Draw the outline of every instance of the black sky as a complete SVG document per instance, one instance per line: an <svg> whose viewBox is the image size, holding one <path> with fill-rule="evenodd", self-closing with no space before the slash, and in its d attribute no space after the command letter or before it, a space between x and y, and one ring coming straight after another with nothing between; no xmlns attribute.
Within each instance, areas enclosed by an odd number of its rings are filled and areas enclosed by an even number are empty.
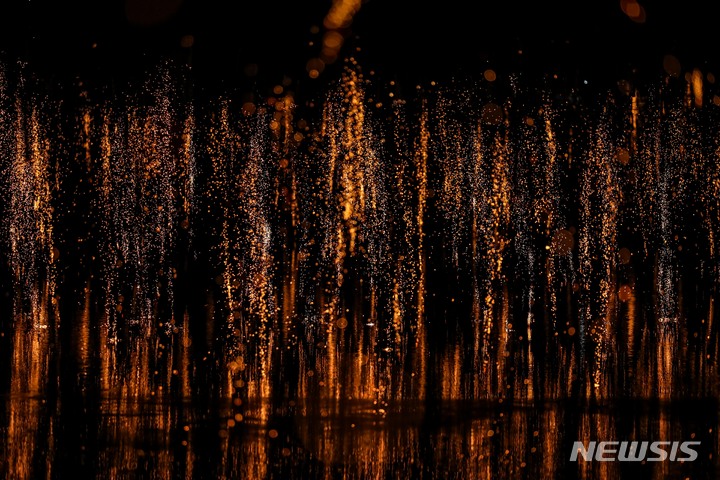
<svg viewBox="0 0 720 480"><path fill-rule="evenodd" d="M425 2L405 0L370 0L364 3L354 20L341 54L351 54L356 46L361 47L360 61L387 76L412 81L439 80L460 74L477 75L492 67L500 76L513 72L539 77L556 74L573 82L586 81L603 84L630 77L652 78L661 74L663 55L676 55L684 69L713 70L718 64L718 18L711 2L641 0L647 16L644 23L633 22L620 8L620 1L459 1ZM0 6L0 49L5 52L5 61L20 58L29 62L35 70L60 79L77 76L94 82L135 76L165 58L192 65L197 81L209 84L232 84L245 78L248 64L258 64L258 75L252 81L272 85L280 82L284 75L307 83L306 62L318 54L323 32L322 21L330 6L331 1L280 1L161 0L85 1L10 0ZM181 37L192 34L194 41L191 48L181 47ZM317 35L310 32L313 25L322 27Z"/></svg>

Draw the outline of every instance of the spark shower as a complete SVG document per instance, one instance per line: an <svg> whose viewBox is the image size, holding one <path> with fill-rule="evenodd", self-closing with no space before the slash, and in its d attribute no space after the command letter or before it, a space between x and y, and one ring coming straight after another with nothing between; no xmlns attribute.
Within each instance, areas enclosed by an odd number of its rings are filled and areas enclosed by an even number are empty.
<svg viewBox="0 0 720 480"><path fill-rule="evenodd" d="M0 69L0 257L2 386L7 406L0 420L3 438L0 471L22 478L55 477L67 458L81 458L82 467L114 477L141 471L153 478L210 476L404 478L409 470L426 479L448 471L459 477L566 477L567 445L626 434L638 439L703 440L696 468L709 472L716 464L717 431L700 420L686 429L662 405L675 400L718 398L718 334L714 304L719 280L717 238L720 233L720 109L708 99L701 74L587 99L527 86L514 77L503 87L489 82L422 86L408 92L369 78L353 62L317 101L301 103L286 92L244 103L231 95L198 101L180 69L164 65L129 92L93 96L79 86L71 101L48 89L22 67ZM651 401L654 421L623 425L602 409L621 402ZM573 465L571 472L583 478L614 478L620 467ZM442 442L453 412L473 418L452 442ZM553 408L529 409L569 402L578 410L574 420ZM60 419L84 415L75 430L62 429ZM657 464L652 471L661 476L677 466Z"/></svg>

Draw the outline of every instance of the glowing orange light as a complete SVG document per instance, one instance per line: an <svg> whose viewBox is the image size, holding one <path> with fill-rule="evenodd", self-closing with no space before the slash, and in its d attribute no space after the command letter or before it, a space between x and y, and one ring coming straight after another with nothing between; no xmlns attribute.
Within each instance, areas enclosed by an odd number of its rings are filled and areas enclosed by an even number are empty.
<svg viewBox="0 0 720 480"><path fill-rule="evenodd" d="M334 50L340 48L344 40L341 34L333 30L334 31L329 31L324 35L323 42L324 46L330 49Z"/></svg>
<svg viewBox="0 0 720 480"><path fill-rule="evenodd" d="M623 166L628 164L630 160L630 156L628 150L624 148L619 148L617 151L617 157L620 162Z"/></svg>
<svg viewBox="0 0 720 480"><path fill-rule="evenodd" d="M624 286L621 286L618 292L618 298L623 302L627 302L632 296L632 289L631 287L627 285L622 285Z"/></svg>
<svg viewBox="0 0 720 480"><path fill-rule="evenodd" d="M330 10L324 20L324 26L329 29L338 29L348 27L352 22L353 17L361 7L361 0L335 0Z"/></svg>
<svg viewBox="0 0 720 480"><path fill-rule="evenodd" d="M183 35L185 36L181 37L180 43L181 47L185 48L189 48L193 46L194 42L194 37L191 35Z"/></svg>
<svg viewBox="0 0 720 480"><path fill-rule="evenodd" d="M679 61L675 56L668 54L663 59L663 67L666 73L671 76L676 77L680 76L681 69L681 65Z"/></svg>
<svg viewBox="0 0 720 480"><path fill-rule="evenodd" d="M694 69L692 73L691 80L694 99L695 107L702 107L703 87L703 77L702 72L698 69Z"/></svg>
<svg viewBox="0 0 720 480"><path fill-rule="evenodd" d="M494 103L487 103L482 109L481 113L483 122L487 124L497 125L501 123L503 118L503 114L502 110L500 106Z"/></svg>
<svg viewBox="0 0 720 480"><path fill-rule="evenodd" d="M325 66L325 62L321 59L317 58L313 58L308 61L306 65L306 70L311 78L317 78L322 71L324 70Z"/></svg>
<svg viewBox="0 0 720 480"><path fill-rule="evenodd" d="M250 115L256 112L256 105L251 102L247 102L245 103L244 103L242 108L245 115Z"/></svg>
<svg viewBox="0 0 720 480"><path fill-rule="evenodd" d="M620 5L623 12L632 20L637 23L644 23L646 19L646 13L644 7L634 0L621 0Z"/></svg>

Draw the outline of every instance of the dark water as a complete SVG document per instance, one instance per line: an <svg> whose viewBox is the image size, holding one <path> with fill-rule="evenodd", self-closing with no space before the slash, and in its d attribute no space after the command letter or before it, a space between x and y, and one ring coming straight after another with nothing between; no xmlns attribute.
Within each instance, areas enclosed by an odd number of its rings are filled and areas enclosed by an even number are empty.
<svg viewBox="0 0 720 480"><path fill-rule="evenodd" d="M352 66L322 100L300 103L288 92L264 99L196 100L184 77L165 67L123 93L49 92L24 71L0 70L0 261L0 473L7 478L716 478L720 389L715 301L720 273L717 240L720 236L719 111L701 75L592 99L511 85L501 89L430 85L403 99L388 85L372 85ZM699 441L697 460L629 463L570 461L574 441Z"/></svg>
<svg viewBox="0 0 720 480"><path fill-rule="evenodd" d="M566 478L717 478L718 410L717 401L690 401L671 404L643 401L628 401L590 408L560 402L529 406L479 402L444 402L435 404L404 402L388 404L380 415L374 402L313 400L251 401L239 408L225 401L202 405L191 399L165 400L106 397L49 399L37 396L3 397L3 474L8 478L137 478ZM572 462L568 460L574 440L615 439L692 439L702 442L695 462ZM244 412L241 422L232 423L240 411Z"/></svg>

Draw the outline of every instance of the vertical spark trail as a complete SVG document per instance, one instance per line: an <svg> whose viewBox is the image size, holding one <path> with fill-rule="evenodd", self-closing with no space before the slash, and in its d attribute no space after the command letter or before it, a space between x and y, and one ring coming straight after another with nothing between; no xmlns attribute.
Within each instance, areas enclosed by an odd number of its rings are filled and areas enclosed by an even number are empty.
<svg viewBox="0 0 720 480"><path fill-rule="evenodd" d="M274 202L272 174L279 161L272 145L270 133L272 122L264 110L241 120L234 119L229 102L223 101L213 115L214 120L210 129L208 151L212 164L211 189L218 218L216 255L220 265L218 284L224 298L224 310L227 314L222 331L226 332L227 382L225 394L238 398L242 392L244 396L263 399L270 398L271 364L276 341L275 332L277 313L277 289L274 282L276 274L273 244L272 206ZM269 411L260 411L259 416L266 419Z"/></svg>
<svg viewBox="0 0 720 480"><path fill-rule="evenodd" d="M658 152L659 166L657 192L657 212L659 216L659 224L657 228L657 243L656 278L655 287L657 294L655 309L657 328L656 334L659 340L657 347L657 395L663 398L670 398L674 392L674 381L677 358L682 353L678 350L682 344L680 324L683 314L680 294L681 280L677 260L683 241L675 230L678 219L691 214L687 193L688 186L694 179L705 175L705 171L693 172L695 165L701 165L703 156L698 145L700 133L694 129L693 114L679 109L672 109L666 119L667 139L661 145Z"/></svg>
<svg viewBox="0 0 720 480"><path fill-rule="evenodd" d="M605 385L603 377L611 351L616 315L615 309L616 275L618 212L622 200L617 177L615 151L611 134L608 128L608 107L606 107L604 118L594 134L593 143L587 159L581 185L581 200L582 204L580 242L580 271L583 281L583 298L581 316L581 342L589 337L594 347L594 354L592 372L592 381L596 394L600 393L600 387ZM588 292L597 292L591 298Z"/></svg>
<svg viewBox="0 0 720 480"><path fill-rule="evenodd" d="M657 282L658 301L656 314L659 324L676 323L680 314L677 295L678 285L677 258L678 245L681 241L674 229L676 219L688 214L682 208L687 200L686 194L687 184L698 175L705 175L705 172L693 172L693 165L701 163L702 155L696 142L700 132L694 131L691 120L685 112L676 110L671 112L666 121L667 139L661 146L658 152L659 162L657 192L657 213L659 217L658 235Z"/></svg>
<svg viewBox="0 0 720 480"><path fill-rule="evenodd" d="M53 242L53 181L51 177L49 142L46 136L49 129L48 120L40 113L49 107L32 96L28 103L21 101L22 93L18 93L13 106L8 97L0 100L6 109L1 114L8 129L4 135L5 163L8 193L6 235L9 251L9 261L16 293L14 300L15 313L28 319L26 326L45 328L50 326L49 310L55 302L55 261L58 255ZM21 92L24 87L22 80L18 88Z"/></svg>
<svg viewBox="0 0 720 480"><path fill-rule="evenodd" d="M267 121L259 115L255 124L251 126L251 135L245 171L247 176L239 186L238 198L243 218L245 237L240 239L244 247L240 261L245 267L242 277L233 280L243 283L243 303L247 304L248 318L254 326L252 335L256 337L259 362L256 368L258 377L255 382L249 382L249 396L254 394L259 398L270 398L269 379L274 339L273 335L276 313L276 293L273 286L274 265L271 247L273 234L270 219L271 192L270 169L278 161L268 153L268 138Z"/></svg>
<svg viewBox="0 0 720 480"><path fill-rule="evenodd" d="M552 326L552 332L558 332L559 298L562 288L572 282L572 258L574 243L573 233L566 228L562 207L562 172L554 129L554 113L546 98L537 118L524 115L523 107L515 107L519 111L514 113L523 119L515 134L513 143L517 160L516 186L513 192L513 227L515 231L514 249L518 257L515 265L517 281L521 282L523 302L526 309L523 313L526 319L524 333L518 329L523 346L520 350L521 364L525 366L524 375L518 375L516 381L518 389L526 389L528 398L532 398L534 394L533 380L535 369L533 346L533 330L539 328L544 324ZM536 303L542 299L547 307L538 321ZM544 266L545 294L538 288L543 284L538 276L539 266ZM537 246L536 235L541 235L545 244ZM518 381L523 380L523 387Z"/></svg>
<svg viewBox="0 0 720 480"><path fill-rule="evenodd" d="M396 120L393 132L395 150L391 153L395 161L395 196L399 209L394 220L397 230L392 251L395 261L392 283L392 330L390 334L413 374L404 391L410 397L424 398L425 392L426 363L425 358L426 342L425 317L425 276L424 225L427 197L427 163L428 151L427 108L425 104L419 119L419 130L414 137L409 125L404 101L398 100L393 103L393 114Z"/></svg>
<svg viewBox="0 0 720 480"><path fill-rule="evenodd" d="M174 320L174 287L175 267L172 262L172 253L176 245L177 209L181 203L177 183L180 176L181 161L172 140L178 123L176 107L171 100L174 95L172 88L172 80L167 70L163 70L155 81L159 86L152 85L153 98L142 126L141 137L132 138L136 152L144 163L139 171L141 217L146 228L140 244L145 270L143 278L156 278L156 285L148 285L147 293L152 292L158 298L164 298L167 303L165 310L168 320L165 324L169 329ZM150 273L147 258L154 259L159 270L156 275ZM165 296L160 292L160 288L165 289Z"/></svg>
<svg viewBox="0 0 720 480"><path fill-rule="evenodd" d="M544 132L545 174L544 180L538 196L540 200L540 209L535 211L541 211L546 217L537 219L545 226L545 235L551 236L548 255L545 266L550 308L549 313L553 327L557 330L558 304L558 280L565 285L570 285L574 282L572 255L575 242L574 237L574 228L567 229L563 213L562 190L561 185L563 177L558 156L557 143L553 125L554 115L549 106L543 109L544 123Z"/></svg>
<svg viewBox="0 0 720 480"><path fill-rule="evenodd" d="M185 231L187 229L191 238L193 234L191 221L196 214L196 179L197 175L196 152L196 133L195 114L191 105L185 113L185 120L183 125L182 142L180 153L179 171L178 173L180 182L178 187L181 204L178 212L180 220L180 225Z"/></svg>
<svg viewBox="0 0 720 480"><path fill-rule="evenodd" d="M468 220L467 197L467 155L465 151L465 141L462 125L448 113L453 111L453 103L442 95L438 100L434 113L436 117L437 129L434 136L433 149L433 156L439 165L440 169L439 202L439 210L447 226L446 236L443 242L451 247L449 255L453 272L460 272L462 263L465 259L460 256L465 245L466 232Z"/></svg>
<svg viewBox="0 0 720 480"><path fill-rule="evenodd" d="M229 395L237 385L243 384L239 377L246 368L245 359L242 354L251 331L250 326L245 320L242 304L240 279L243 275L244 264L241 260L241 251L235 236L239 234L239 210L235 202L237 192L235 180L235 166L238 161L240 146L240 140L232 125L228 101L222 101L216 111L212 113L207 145L207 154L211 162L212 172L209 188L210 197L214 200L208 207L208 213L219 218L216 234L215 256L219 265L219 270L216 282L220 288L226 309L223 331L232 339L227 346L227 357L228 375L225 394ZM208 335L215 335L212 325L208 325Z"/></svg>
<svg viewBox="0 0 720 480"><path fill-rule="evenodd" d="M509 150L502 131L489 126L484 128L478 128L473 145L474 168L473 179L474 191L472 199L474 221L473 227L478 249L474 254L476 282L473 311L478 326L475 331L475 367L481 369L487 382L491 371L496 371L501 376L505 359L498 357L496 365L491 365L494 350L491 335L496 331L499 338L506 339L508 325L496 321L497 303L501 296L504 273L503 267L505 251L510 243L508 235L511 222L511 203L512 187L510 181ZM504 351L497 354L504 357Z"/></svg>
<svg viewBox="0 0 720 480"><path fill-rule="evenodd" d="M419 144L413 159L415 168L415 175L417 187L417 209L415 226L416 230L417 246L415 258L417 263L414 276L413 289L416 293L416 320L413 322L416 326L418 353L420 360L420 373L424 385L426 369L426 365L423 345L425 341L426 310L425 305L427 274L426 269L425 234L425 217L427 208L428 184L427 172L429 137L427 123L428 122L426 106L421 114ZM422 388L421 393L426 389Z"/></svg>
<svg viewBox="0 0 720 480"><path fill-rule="evenodd" d="M227 102L222 102L218 112L214 113L212 117L207 145L207 154L210 159L212 168L212 174L209 187L210 195L214 200L214 205L208 208L211 215L217 215L220 219L218 238L217 255L221 270L218 280L229 311L229 322L239 319L241 315L234 292L238 285L233 285L232 277L237 276L234 268L239 266L239 262L235 262L231 250L231 236L237 214L230 204L232 195L228 190L233 175L232 164L236 155L237 139L230 126L229 109Z"/></svg>
<svg viewBox="0 0 720 480"><path fill-rule="evenodd" d="M319 164L315 167L320 174L319 192L322 230L321 258L328 275L327 288L320 306L323 326L330 334L337 326L338 322L345 326L350 321L350 329L358 335L376 335L382 330L384 335L379 346L388 354L394 350L395 344L391 339L392 321L378 316L378 300L391 295L380 288L388 284L387 259L389 244L385 230L391 222L388 214L385 169L377 140L366 112L363 75L348 68L340 85L328 98L323 111L323 121L316 150L319 155ZM362 375L359 370L352 377L361 398L371 398L375 389L375 376ZM347 304L342 300L348 288L355 292L355 304ZM338 379L330 378L327 383L331 390L336 389ZM328 361L335 365L343 359L334 359L331 350ZM365 367L358 363L357 367L362 371ZM354 317L352 321L347 316L351 312Z"/></svg>

